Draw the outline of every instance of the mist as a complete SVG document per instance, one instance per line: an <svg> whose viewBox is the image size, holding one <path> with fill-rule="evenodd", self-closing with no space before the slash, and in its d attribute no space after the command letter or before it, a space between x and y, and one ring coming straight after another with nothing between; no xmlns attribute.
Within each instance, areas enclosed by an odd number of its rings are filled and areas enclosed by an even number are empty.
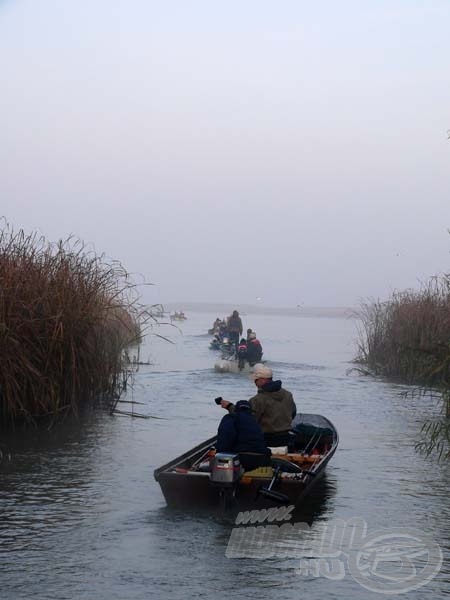
<svg viewBox="0 0 450 600"><path fill-rule="evenodd" d="M262 303L268 306L354 306L362 298L387 296L394 290L415 287L432 275L448 271L450 211L450 37L450 11L445 0L425 3L414 0L370 3L352 1L311 3L289 0L280 4L264 1L213 3L205 0L157 2L146 0L82 3L68 0L0 1L0 214L17 229L37 230L53 241L75 234L100 253L121 261L136 279L156 284L142 289L145 301L149 303L179 301Z"/></svg>

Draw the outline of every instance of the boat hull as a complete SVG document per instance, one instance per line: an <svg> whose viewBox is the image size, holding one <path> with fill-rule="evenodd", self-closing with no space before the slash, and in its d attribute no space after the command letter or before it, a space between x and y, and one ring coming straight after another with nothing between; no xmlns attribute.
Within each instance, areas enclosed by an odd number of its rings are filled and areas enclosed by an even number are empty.
<svg viewBox="0 0 450 600"><path fill-rule="evenodd" d="M239 363L237 359L232 358L232 359L223 358L216 362L214 368L216 372L225 373L231 373L240 374L238 373L250 374L252 369L248 362L245 363L242 369L239 367Z"/></svg>
<svg viewBox="0 0 450 600"><path fill-rule="evenodd" d="M217 438L213 437L156 470L154 475L160 486L168 506L179 508L214 509L233 508L239 510L244 510L274 506L274 500L260 493L261 488L267 488L271 481L271 476L249 476L245 473L237 483L228 488L211 482L210 473L201 471L191 467L207 456L208 451L215 443ZM305 415L305 425L314 418L318 427L317 432L321 428L326 431L330 441L326 453L317 458L312 455L292 454L287 456L300 457L307 462L302 465L299 477L282 476L277 477L271 490L285 497L285 502L298 507L324 473L326 466L336 451L338 443L338 434L331 422L319 415ZM273 466L277 466L277 459L288 463L285 459L273 456Z"/></svg>
<svg viewBox="0 0 450 600"><path fill-rule="evenodd" d="M204 509L212 509L234 508L238 510L245 510L259 508L269 508L274 506L274 502L266 498L259 493L260 488L267 487L268 478L253 478L251 483L239 483L233 493L211 484L208 473L202 473L191 475L179 473L163 473L158 479L162 491L167 505L173 508ZM288 503L297 507L301 505L302 500L311 490L323 473L323 469L321 472L300 482L296 481L280 480L273 489L277 492L283 494L289 499Z"/></svg>

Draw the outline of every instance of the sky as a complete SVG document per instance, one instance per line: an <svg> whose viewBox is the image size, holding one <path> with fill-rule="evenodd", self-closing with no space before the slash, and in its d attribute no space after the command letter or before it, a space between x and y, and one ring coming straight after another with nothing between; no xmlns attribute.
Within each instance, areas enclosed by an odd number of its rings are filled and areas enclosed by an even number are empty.
<svg viewBox="0 0 450 600"><path fill-rule="evenodd" d="M449 272L450 226L450 15L449 0L324 0L242 1L183 0L0 0L0 213L16 230L37 231L53 242L73 234L107 257L120 260L136 280L155 284L141 289L145 303L182 301L261 303L271 306L353 306L368 298L386 298L395 290L415 288L432 275Z"/></svg>

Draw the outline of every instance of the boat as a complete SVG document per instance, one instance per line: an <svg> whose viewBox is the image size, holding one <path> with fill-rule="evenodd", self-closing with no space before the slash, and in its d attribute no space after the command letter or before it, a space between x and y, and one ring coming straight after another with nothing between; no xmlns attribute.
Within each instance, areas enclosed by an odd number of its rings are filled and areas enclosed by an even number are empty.
<svg viewBox="0 0 450 600"><path fill-rule="evenodd" d="M240 374L238 373L250 374L256 362L249 362L245 357L236 353L234 345L223 346L223 344L219 347L222 351L221 357L214 365L214 371L222 373L233 373ZM260 360L257 362L265 364L266 361Z"/></svg>
<svg viewBox="0 0 450 600"><path fill-rule="evenodd" d="M250 374L252 370L252 366L246 361L243 362L234 355L224 356L219 360L215 362L214 367L214 371L221 373L239 373Z"/></svg>
<svg viewBox="0 0 450 600"><path fill-rule="evenodd" d="M291 435L292 441L288 446L272 450L271 465L250 471L243 471L241 466L237 468L238 455L215 454L214 445L218 437L212 437L155 470L154 477L159 484L167 504L174 508L219 509L230 508L240 510L265 508L280 504L299 506L302 501L324 472L327 464L337 449L339 438L336 428L325 416L313 414L298 414L292 422ZM223 481L223 473L234 474L235 480ZM221 468L221 477L216 477ZM223 468L226 462L228 467Z"/></svg>
<svg viewBox="0 0 450 600"><path fill-rule="evenodd" d="M162 304L154 304L149 307L149 314L151 318L155 319L162 318L165 316L165 312L164 308Z"/></svg>
<svg viewBox="0 0 450 600"><path fill-rule="evenodd" d="M176 311L175 313L170 315L170 320L173 321L183 321L187 319L187 318L183 312L177 313Z"/></svg>
<svg viewBox="0 0 450 600"><path fill-rule="evenodd" d="M211 341L209 347L213 350L220 350L222 342L216 337L214 337Z"/></svg>

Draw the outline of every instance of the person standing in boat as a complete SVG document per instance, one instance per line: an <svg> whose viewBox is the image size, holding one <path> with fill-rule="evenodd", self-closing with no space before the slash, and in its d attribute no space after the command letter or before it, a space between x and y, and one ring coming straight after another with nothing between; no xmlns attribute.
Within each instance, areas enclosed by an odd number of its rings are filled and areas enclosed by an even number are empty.
<svg viewBox="0 0 450 600"><path fill-rule="evenodd" d="M227 320L227 327L229 335L230 342L235 344L236 348L238 347L239 339L242 335L243 329L242 321L237 310L234 310L231 316Z"/></svg>
<svg viewBox="0 0 450 600"><path fill-rule="evenodd" d="M272 447L289 445L291 424L297 412L295 403L291 392L282 388L282 384L281 380L273 381L273 373L271 369L262 363L254 365L252 376L254 382L257 388L257 394L252 397L249 401L252 411L263 432L267 445ZM221 406L231 412L235 410L234 404L226 400L221 400Z"/></svg>
<svg viewBox="0 0 450 600"><path fill-rule="evenodd" d="M252 413L251 404L247 401L238 401L233 411L223 417L219 425L216 446L216 452L233 453L239 453L240 461L246 471L252 470L262 466L269 466L271 453L266 444L262 430Z"/></svg>

